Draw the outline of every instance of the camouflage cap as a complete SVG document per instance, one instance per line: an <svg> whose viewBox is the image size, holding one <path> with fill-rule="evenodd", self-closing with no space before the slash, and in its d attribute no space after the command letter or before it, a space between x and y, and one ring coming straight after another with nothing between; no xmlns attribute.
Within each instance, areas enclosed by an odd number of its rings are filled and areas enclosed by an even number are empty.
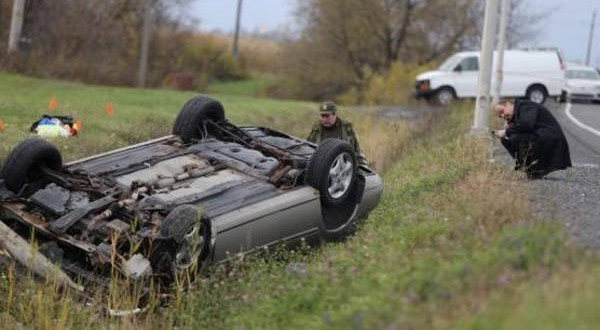
<svg viewBox="0 0 600 330"><path fill-rule="evenodd" d="M323 113L325 112L336 113L337 109L337 107L335 103L331 101L326 101L319 106L319 112Z"/></svg>

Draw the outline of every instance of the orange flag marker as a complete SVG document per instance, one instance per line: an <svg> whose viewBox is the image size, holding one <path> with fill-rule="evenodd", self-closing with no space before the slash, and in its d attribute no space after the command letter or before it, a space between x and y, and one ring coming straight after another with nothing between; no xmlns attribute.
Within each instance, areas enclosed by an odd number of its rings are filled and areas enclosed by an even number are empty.
<svg viewBox="0 0 600 330"><path fill-rule="evenodd" d="M53 111L57 109L58 107L58 98L57 100L56 96L52 96L52 97L49 102L48 106L48 110Z"/></svg>
<svg viewBox="0 0 600 330"><path fill-rule="evenodd" d="M108 103L106 106L106 113L108 116L112 116L114 112L114 107L112 103Z"/></svg>
<svg viewBox="0 0 600 330"><path fill-rule="evenodd" d="M3 132L5 129L5 124L0 118L0 132Z"/></svg>

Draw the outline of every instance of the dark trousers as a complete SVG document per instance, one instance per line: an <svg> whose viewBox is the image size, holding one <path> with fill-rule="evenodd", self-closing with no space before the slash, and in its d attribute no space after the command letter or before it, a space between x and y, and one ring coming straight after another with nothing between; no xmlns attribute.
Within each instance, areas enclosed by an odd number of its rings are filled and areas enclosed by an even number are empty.
<svg viewBox="0 0 600 330"><path fill-rule="evenodd" d="M517 134L512 134L509 139L505 138L501 139L501 143L515 160L515 170L523 171L526 172L528 177L533 178L538 178L543 176L550 172L550 170L544 168L540 161L541 144L537 135L528 133L519 133Z"/></svg>

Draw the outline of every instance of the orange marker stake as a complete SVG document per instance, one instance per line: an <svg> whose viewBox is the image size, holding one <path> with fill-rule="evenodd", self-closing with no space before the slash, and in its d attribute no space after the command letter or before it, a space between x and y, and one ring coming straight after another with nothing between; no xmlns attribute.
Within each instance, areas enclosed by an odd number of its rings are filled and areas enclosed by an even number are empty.
<svg viewBox="0 0 600 330"><path fill-rule="evenodd" d="M5 129L5 124L0 118L0 132L3 132Z"/></svg>
<svg viewBox="0 0 600 330"><path fill-rule="evenodd" d="M112 116L114 112L114 107L112 103L108 103L106 106L106 113L108 116Z"/></svg>
<svg viewBox="0 0 600 330"><path fill-rule="evenodd" d="M56 96L52 96L51 100L49 102L48 106L48 110L53 111L57 109L58 107L58 98L57 100Z"/></svg>

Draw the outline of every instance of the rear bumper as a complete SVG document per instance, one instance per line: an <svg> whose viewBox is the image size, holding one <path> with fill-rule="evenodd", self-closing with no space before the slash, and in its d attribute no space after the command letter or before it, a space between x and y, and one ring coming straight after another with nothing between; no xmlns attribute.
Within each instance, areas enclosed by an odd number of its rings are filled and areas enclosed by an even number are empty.
<svg viewBox="0 0 600 330"><path fill-rule="evenodd" d="M568 100L591 101L600 101L600 90L593 90L595 91L587 90L563 90L561 96L562 99Z"/></svg>

